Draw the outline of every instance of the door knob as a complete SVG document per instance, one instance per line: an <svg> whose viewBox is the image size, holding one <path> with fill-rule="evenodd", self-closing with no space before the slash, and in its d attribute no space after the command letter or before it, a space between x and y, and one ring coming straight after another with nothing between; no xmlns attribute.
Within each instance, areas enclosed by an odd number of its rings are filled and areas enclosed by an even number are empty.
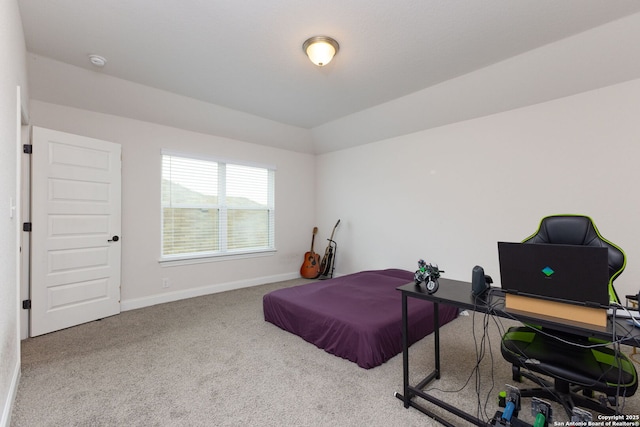
<svg viewBox="0 0 640 427"><path fill-rule="evenodd" d="M108 240L108 242L117 242L119 240L119 236L115 235L111 238L113 239Z"/></svg>

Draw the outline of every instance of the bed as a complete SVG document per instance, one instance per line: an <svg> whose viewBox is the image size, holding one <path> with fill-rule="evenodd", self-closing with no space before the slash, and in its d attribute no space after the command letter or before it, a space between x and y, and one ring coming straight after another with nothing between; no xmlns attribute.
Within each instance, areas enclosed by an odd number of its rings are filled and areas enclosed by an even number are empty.
<svg viewBox="0 0 640 427"><path fill-rule="evenodd" d="M277 290L263 296L263 307L265 320L312 343L330 353L349 360L366 369L377 367L402 351L401 312L401 293L395 289L413 280L413 273L405 270L387 269L360 272L340 277ZM409 345L413 344L433 332L433 303L418 299L408 299ZM458 317L458 310L454 307L439 305L440 326Z"/></svg>

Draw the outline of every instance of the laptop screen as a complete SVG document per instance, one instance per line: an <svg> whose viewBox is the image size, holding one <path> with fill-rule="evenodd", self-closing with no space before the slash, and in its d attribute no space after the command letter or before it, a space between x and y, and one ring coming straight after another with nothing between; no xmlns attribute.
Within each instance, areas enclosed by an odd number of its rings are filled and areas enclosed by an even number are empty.
<svg viewBox="0 0 640 427"><path fill-rule="evenodd" d="M501 287L507 292L577 304L607 306L609 302L608 284L609 280L608 261L608 249L604 247L565 245L498 242L498 247L501 282Z"/></svg>

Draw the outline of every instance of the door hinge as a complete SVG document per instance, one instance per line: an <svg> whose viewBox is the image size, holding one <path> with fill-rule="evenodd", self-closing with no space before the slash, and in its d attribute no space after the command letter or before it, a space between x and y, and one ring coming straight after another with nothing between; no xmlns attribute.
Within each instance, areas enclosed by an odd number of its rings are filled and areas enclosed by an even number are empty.
<svg viewBox="0 0 640 427"><path fill-rule="evenodd" d="M24 144L23 147L23 152L26 154L32 154L33 147L32 144Z"/></svg>
<svg viewBox="0 0 640 427"><path fill-rule="evenodd" d="M29 299L22 301L22 308L26 310L32 309L31 308L31 300Z"/></svg>
<svg viewBox="0 0 640 427"><path fill-rule="evenodd" d="M31 232L32 230L32 223L30 222L27 222L23 223L23 231L27 232Z"/></svg>

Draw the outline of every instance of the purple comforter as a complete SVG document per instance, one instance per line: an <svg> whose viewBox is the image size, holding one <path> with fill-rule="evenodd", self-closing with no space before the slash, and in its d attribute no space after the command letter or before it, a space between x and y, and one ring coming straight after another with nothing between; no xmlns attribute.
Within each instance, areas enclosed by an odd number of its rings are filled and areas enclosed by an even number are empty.
<svg viewBox="0 0 640 427"><path fill-rule="evenodd" d="M273 291L262 298L265 320L310 342L330 353L347 359L364 368L372 368L385 362L402 351L402 337L401 293L395 288L413 281L413 272L396 269L365 271L328 280ZM432 332L434 328L432 317L433 307L432 302L408 298L409 344L413 344ZM439 310L441 326L457 317L458 311L455 307L440 305Z"/></svg>

